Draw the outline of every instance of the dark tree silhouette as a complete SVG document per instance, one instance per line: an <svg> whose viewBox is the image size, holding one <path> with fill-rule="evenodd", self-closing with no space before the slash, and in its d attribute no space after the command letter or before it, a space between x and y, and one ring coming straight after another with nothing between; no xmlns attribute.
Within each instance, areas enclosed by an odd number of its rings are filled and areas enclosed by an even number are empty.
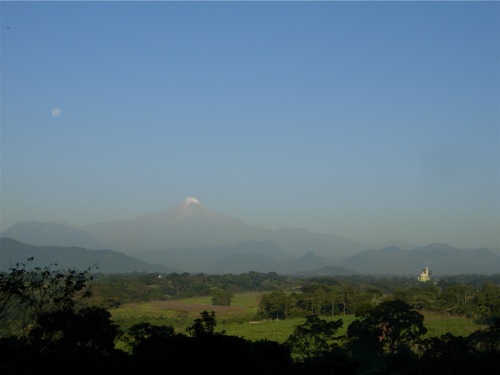
<svg viewBox="0 0 500 375"><path fill-rule="evenodd" d="M90 278L89 274L90 268L86 271L82 272L74 270L53 270L50 265L43 268L37 267L30 269L23 263L19 263L7 273L0 273L0 321L0 332L7 334L28 334L30 329L35 326L41 316L50 312L73 310L82 299L90 297L92 293L87 283ZM34 259L29 258L28 263Z"/></svg>
<svg viewBox="0 0 500 375"><path fill-rule="evenodd" d="M292 352L296 354L303 359L310 358L317 358L321 356L332 349L334 340L337 333L338 329L342 327L343 323L341 319L334 321L328 321L321 319L318 316L314 315L306 317L306 322L301 325L296 325L294 331L287 340L285 344L290 347Z"/></svg>
<svg viewBox="0 0 500 375"><path fill-rule="evenodd" d="M209 312L207 311L200 312L201 318L196 319L191 326L187 327L186 330L192 337L200 337L210 335L215 335L224 334L224 332L218 333L214 331L217 324L214 311Z"/></svg>
<svg viewBox="0 0 500 375"><path fill-rule="evenodd" d="M370 311L360 320L356 320L349 325L348 330L348 337L351 342L363 342L377 349L382 352L395 352L403 348L409 347L420 337L427 331L423 324L424 318L422 314L415 310L406 302L399 300L389 300L381 303Z"/></svg>

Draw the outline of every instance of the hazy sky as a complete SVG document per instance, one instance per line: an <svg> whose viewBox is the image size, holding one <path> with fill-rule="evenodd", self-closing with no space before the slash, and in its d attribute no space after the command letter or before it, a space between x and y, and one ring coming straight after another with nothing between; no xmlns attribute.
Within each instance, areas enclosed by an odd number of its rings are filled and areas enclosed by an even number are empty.
<svg viewBox="0 0 500 375"><path fill-rule="evenodd" d="M461 247L500 246L500 2L8 2L1 1L1 230L19 221L34 220L42 221L63 220L78 226L166 210L192 195L214 210L259 225L275 228L292 226L339 235L370 244L395 238L417 244L445 242Z"/></svg>

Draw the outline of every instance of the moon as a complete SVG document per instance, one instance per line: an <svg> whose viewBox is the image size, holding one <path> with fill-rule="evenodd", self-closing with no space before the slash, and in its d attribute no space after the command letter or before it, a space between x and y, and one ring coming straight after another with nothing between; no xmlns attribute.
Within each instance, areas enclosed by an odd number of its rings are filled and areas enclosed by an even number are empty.
<svg viewBox="0 0 500 375"><path fill-rule="evenodd" d="M53 117L57 117L61 116L62 112L63 111L59 108L53 108L51 112Z"/></svg>

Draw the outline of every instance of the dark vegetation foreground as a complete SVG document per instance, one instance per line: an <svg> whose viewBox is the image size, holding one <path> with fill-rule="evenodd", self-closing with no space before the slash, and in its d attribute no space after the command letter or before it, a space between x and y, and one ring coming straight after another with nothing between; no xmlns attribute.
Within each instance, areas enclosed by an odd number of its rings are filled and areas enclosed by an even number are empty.
<svg viewBox="0 0 500 375"><path fill-rule="evenodd" d="M259 317L285 319L289 316L304 316L303 324L298 324L286 342L282 343L267 340L251 341L216 331L217 322L214 311L204 311L183 330L177 331L171 326L140 322L124 329L113 322L103 300L93 299L90 287L92 283L88 271L78 272L73 270L53 271L49 267L29 269L23 263L0 275L0 373L5 374L138 374L155 373L284 374L473 374L500 373L500 286L494 281L473 290L460 284L455 285L454 304L475 319L480 319L487 327L466 336L455 336L450 333L437 337L425 337L424 317L418 310L426 301L421 292L410 293L409 289L378 293L373 290L355 296L356 288L351 285L351 295L342 294L342 287L329 280L329 284L301 279L301 294L285 293L278 287L279 277L275 274L241 275L242 281L233 275L231 279L240 283L252 277L261 278L258 288L270 291L259 305ZM214 305L230 304L232 291L219 277L217 287L209 285ZM342 319L322 319L336 309L356 313L357 318L347 328L347 335L340 336L338 332L343 325ZM127 350L116 349L117 340L127 343ZM198 286L199 293L206 293L208 289Z"/></svg>

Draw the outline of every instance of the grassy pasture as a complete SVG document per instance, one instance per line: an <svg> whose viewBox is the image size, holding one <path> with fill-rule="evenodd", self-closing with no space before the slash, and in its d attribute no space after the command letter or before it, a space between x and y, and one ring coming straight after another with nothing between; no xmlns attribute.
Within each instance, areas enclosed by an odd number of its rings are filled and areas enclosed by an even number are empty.
<svg viewBox="0 0 500 375"><path fill-rule="evenodd" d="M304 322L304 318L299 318L277 321L257 321L256 314L261 293L254 292L248 293L235 294L230 306L211 306L211 297L197 297L179 300L155 301L126 304L116 309L110 310L114 322L120 325L124 330L136 323L147 322L157 325L173 326L177 332L181 332L199 318L202 311L215 311L217 322L217 331L224 330L227 335L238 336L252 341L266 339L282 343L290 336L295 326ZM457 336L466 336L482 327L463 317L424 311L422 312L425 317L424 323L429 332L425 336L440 336L445 333L450 332ZM322 319L343 319L343 326L339 331L339 335L346 334L347 326L356 318L352 315L338 315L334 317L322 317Z"/></svg>
<svg viewBox="0 0 500 375"><path fill-rule="evenodd" d="M248 322L254 320L257 313L259 297L262 293L242 293L234 296L231 306L213 306L211 303L211 297L196 297L179 300L155 301L125 304L116 309L110 309L113 321L125 329L137 323L146 322L157 325L162 325L173 326L178 333L192 324L195 319L200 318L201 311L215 311L218 324L218 328L223 326L226 322Z"/></svg>
<svg viewBox="0 0 500 375"><path fill-rule="evenodd" d="M453 334L456 336L466 336L477 330L485 328L485 326L478 325L471 320L464 318L464 317L429 311L420 312L424 315L424 324L428 331L425 337L431 337L440 336L448 332Z"/></svg>
<svg viewBox="0 0 500 375"><path fill-rule="evenodd" d="M242 337L248 340L255 341L265 339L282 343L288 339L296 326L305 322L305 318L293 318L293 319L274 321L269 320L252 323L247 322L243 323L228 323L219 325L221 330L225 330L227 335L237 336ZM355 319L353 315L347 315L343 316L339 315L334 317L322 317L322 319L329 320L335 320L342 319L343 323L343 327L338 332L339 336L346 334L347 326Z"/></svg>

